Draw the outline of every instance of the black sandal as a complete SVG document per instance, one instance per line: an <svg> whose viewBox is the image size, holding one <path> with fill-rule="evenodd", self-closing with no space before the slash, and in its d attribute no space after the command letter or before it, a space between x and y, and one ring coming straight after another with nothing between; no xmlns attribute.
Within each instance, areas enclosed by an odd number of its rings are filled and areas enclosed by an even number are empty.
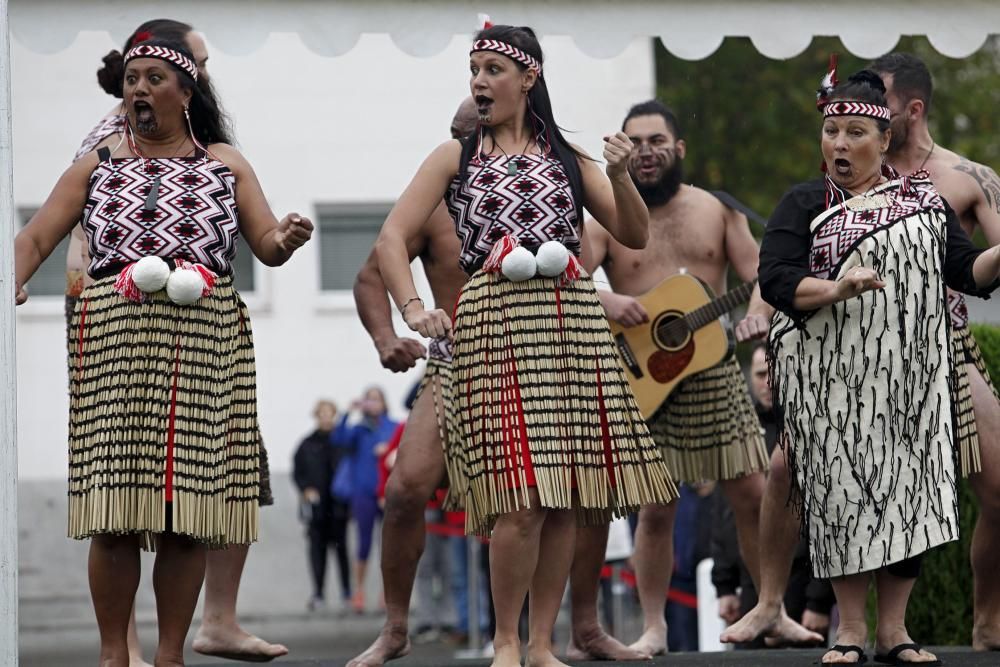
<svg viewBox="0 0 1000 667"><path fill-rule="evenodd" d="M945 664L939 659L925 662L900 659L899 656L904 650L911 650L919 654L922 649L921 645L914 643L903 643L894 647L885 654L876 653L874 660L879 663L891 665L898 667L905 667L915 665L922 667L933 667Z"/></svg>
<svg viewBox="0 0 1000 667"><path fill-rule="evenodd" d="M821 659L820 664L862 665L867 663L868 659L863 647L855 645L835 645L829 648L825 652L836 651L844 655L854 652L858 654L858 660L853 663L823 663Z"/></svg>

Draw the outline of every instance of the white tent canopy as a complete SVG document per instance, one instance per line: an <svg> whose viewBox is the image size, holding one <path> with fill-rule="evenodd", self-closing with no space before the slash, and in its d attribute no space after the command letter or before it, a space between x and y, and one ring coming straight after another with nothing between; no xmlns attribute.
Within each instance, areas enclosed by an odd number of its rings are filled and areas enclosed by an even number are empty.
<svg viewBox="0 0 1000 667"><path fill-rule="evenodd" d="M79 31L107 31L120 44L140 22L161 14L195 23L196 28L212 36L212 46L232 55L247 55L261 46L272 32L298 33L307 47L321 56L341 56L352 49L363 33L388 33L403 52L424 58L441 52L456 35L469 35L477 26L477 12L490 12L495 22L533 26L540 35L570 35L582 52L595 57L618 56L635 37L658 37L673 54L692 61L709 57L728 36L748 37L763 55L777 59L791 58L807 48L814 36L839 35L849 52L870 59L891 50L902 35L925 34L938 51L953 58L966 57L980 48L990 34L1000 33L1000 3L984 0L841 0L837 1L779 0L555 0L471 2L464 0L291 0L251 3L235 0L205 2L178 0L169 4L136 0L108 0L89 2L74 0L10 0L12 36L28 48L43 53L58 52L72 43ZM52 7L40 21L39 4Z"/></svg>

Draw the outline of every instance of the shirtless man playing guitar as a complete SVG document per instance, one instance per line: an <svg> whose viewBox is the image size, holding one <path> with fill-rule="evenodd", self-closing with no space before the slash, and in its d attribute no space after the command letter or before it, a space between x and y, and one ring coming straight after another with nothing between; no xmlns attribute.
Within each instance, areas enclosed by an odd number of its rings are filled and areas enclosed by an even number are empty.
<svg viewBox="0 0 1000 667"><path fill-rule="evenodd" d="M745 282L756 278L759 251L745 217L702 189L682 184L682 166L686 148L674 113L656 100L633 106L622 127L634 145L628 168L650 211L649 241L643 250L630 250L616 242L593 220L587 223L588 248L583 257L588 271L603 267L615 293L601 292L608 318L627 327L648 323L650 316L635 298L683 269L708 285L717 295L725 292L729 264ZM651 431L676 481L718 480L734 511L741 553L756 582L758 570L758 533L759 511L768 460L759 424L737 361L731 359L683 381L649 421ZM666 651L665 595L673 567L673 527L676 505L643 507L639 515L634 558L644 623L643 635L630 648L642 654L655 655ZM589 613L591 598L586 588L597 584L597 577L587 574L596 566L582 557L590 553L599 570L607 537L606 526L580 528L572 576L574 637L579 623L594 624L596 607ZM772 633L789 642L815 641L820 638L785 616ZM571 647L570 657L587 657Z"/></svg>

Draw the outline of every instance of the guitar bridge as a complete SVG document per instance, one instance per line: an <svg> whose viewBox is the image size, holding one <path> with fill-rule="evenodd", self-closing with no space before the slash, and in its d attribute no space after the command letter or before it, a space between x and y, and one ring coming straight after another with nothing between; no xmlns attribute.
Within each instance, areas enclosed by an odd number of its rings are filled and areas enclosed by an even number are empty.
<svg viewBox="0 0 1000 667"><path fill-rule="evenodd" d="M623 333L618 333L615 337L615 341L619 351L619 354L625 366L632 374L636 378L642 378L644 375L642 370L636 359L634 354Z"/></svg>

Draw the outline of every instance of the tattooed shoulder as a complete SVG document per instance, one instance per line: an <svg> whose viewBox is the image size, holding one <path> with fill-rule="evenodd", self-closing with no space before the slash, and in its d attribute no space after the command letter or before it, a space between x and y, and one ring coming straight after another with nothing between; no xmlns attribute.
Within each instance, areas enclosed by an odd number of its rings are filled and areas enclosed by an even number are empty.
<svg viewBox="0 0 1000 667"><path fill-rule="evenodd" d="M969 175L976 181L984 196L989 207L1000 214L1000 178L992 168L971 161L963 157L953 168L958 171Z"/></svg>

